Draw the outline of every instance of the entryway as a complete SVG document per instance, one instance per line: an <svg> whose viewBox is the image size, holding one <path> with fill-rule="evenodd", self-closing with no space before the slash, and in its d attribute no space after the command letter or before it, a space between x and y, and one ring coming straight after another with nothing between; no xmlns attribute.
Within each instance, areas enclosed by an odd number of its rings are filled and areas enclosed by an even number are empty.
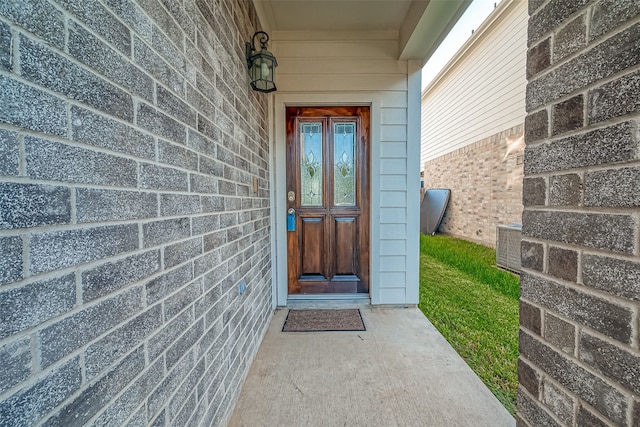
<svg viewBox="0 0 640 427"><path fill-rule="evenodd" d="M353 332L281 332L288 310L277 310L253 362L230 421L230 426L434 426L514 427L516 421L417 308L392 308L359 305L367 331Z"/></svg>
<svg viewBox="0 0 640 427"><path fill-rule="evenodd" d="M370 253L369 237L370 223L370 190L369 175L370 153L370 110L369 106L342 107L286 107L286 190L287 238L287 286L289 295L312 294L368 294Z"/></svg>

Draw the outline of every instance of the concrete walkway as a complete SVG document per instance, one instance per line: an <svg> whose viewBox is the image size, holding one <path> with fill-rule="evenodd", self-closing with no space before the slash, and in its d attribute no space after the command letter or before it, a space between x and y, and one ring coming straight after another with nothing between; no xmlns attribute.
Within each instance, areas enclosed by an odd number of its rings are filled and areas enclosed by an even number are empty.
<svg viewBox="0 0 640 427"><path fill-rule="evenodd" d="M281 329L287 314L287 309L277 310L250 370L230 422L230 426L483 426L491 427L516 426L511 416L417 308L374 308L367 306L361 309L367 332L282 333Z"/></svg>

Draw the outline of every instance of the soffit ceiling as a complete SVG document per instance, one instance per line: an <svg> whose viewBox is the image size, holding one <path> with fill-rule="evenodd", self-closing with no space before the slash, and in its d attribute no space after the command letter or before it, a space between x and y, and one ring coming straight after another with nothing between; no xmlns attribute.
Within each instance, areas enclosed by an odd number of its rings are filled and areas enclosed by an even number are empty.
<svg viewBox="0 0 640 427"><path fill-rule="evenodd" d="M321 32L333 31L340 32L394 31L398 33L400 59L419 59L425 61L433 52L470 3L472 0L253 0L264 30L269 32L288 31Z"/></svg>
<svg viewBox="0 0 640 427"><path fill-rule="evenodd" d="M272 30L285 31L363 31L398 30L404 21L412 1L407 0L259 0L255 3L262 3L264 8L265 16Z"/></svg>

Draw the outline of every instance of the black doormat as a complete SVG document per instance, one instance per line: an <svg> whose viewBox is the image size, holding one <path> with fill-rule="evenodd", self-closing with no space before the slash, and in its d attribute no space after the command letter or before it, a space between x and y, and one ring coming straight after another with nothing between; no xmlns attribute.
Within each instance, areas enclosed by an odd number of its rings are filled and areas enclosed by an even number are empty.
<svg viewBox="0 0 640 427"><path fill-rule="evenodd" d="M333 331L366 331L359 308L358 309L298 309L296 310L289 310L287 317L282 329L283 332L310 332Z"/></svg>

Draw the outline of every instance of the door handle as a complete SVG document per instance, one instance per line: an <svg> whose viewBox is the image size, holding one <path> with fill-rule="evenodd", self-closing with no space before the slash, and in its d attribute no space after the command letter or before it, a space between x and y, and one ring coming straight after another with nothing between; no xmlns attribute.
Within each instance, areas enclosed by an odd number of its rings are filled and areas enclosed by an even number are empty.
<svg viewBox="0 0 640 427"><path fill-rule="evenodd" d="M293 208L289 208L287 212L287 231L295 231L296 229L296 222L295 209Z"/></svg>

